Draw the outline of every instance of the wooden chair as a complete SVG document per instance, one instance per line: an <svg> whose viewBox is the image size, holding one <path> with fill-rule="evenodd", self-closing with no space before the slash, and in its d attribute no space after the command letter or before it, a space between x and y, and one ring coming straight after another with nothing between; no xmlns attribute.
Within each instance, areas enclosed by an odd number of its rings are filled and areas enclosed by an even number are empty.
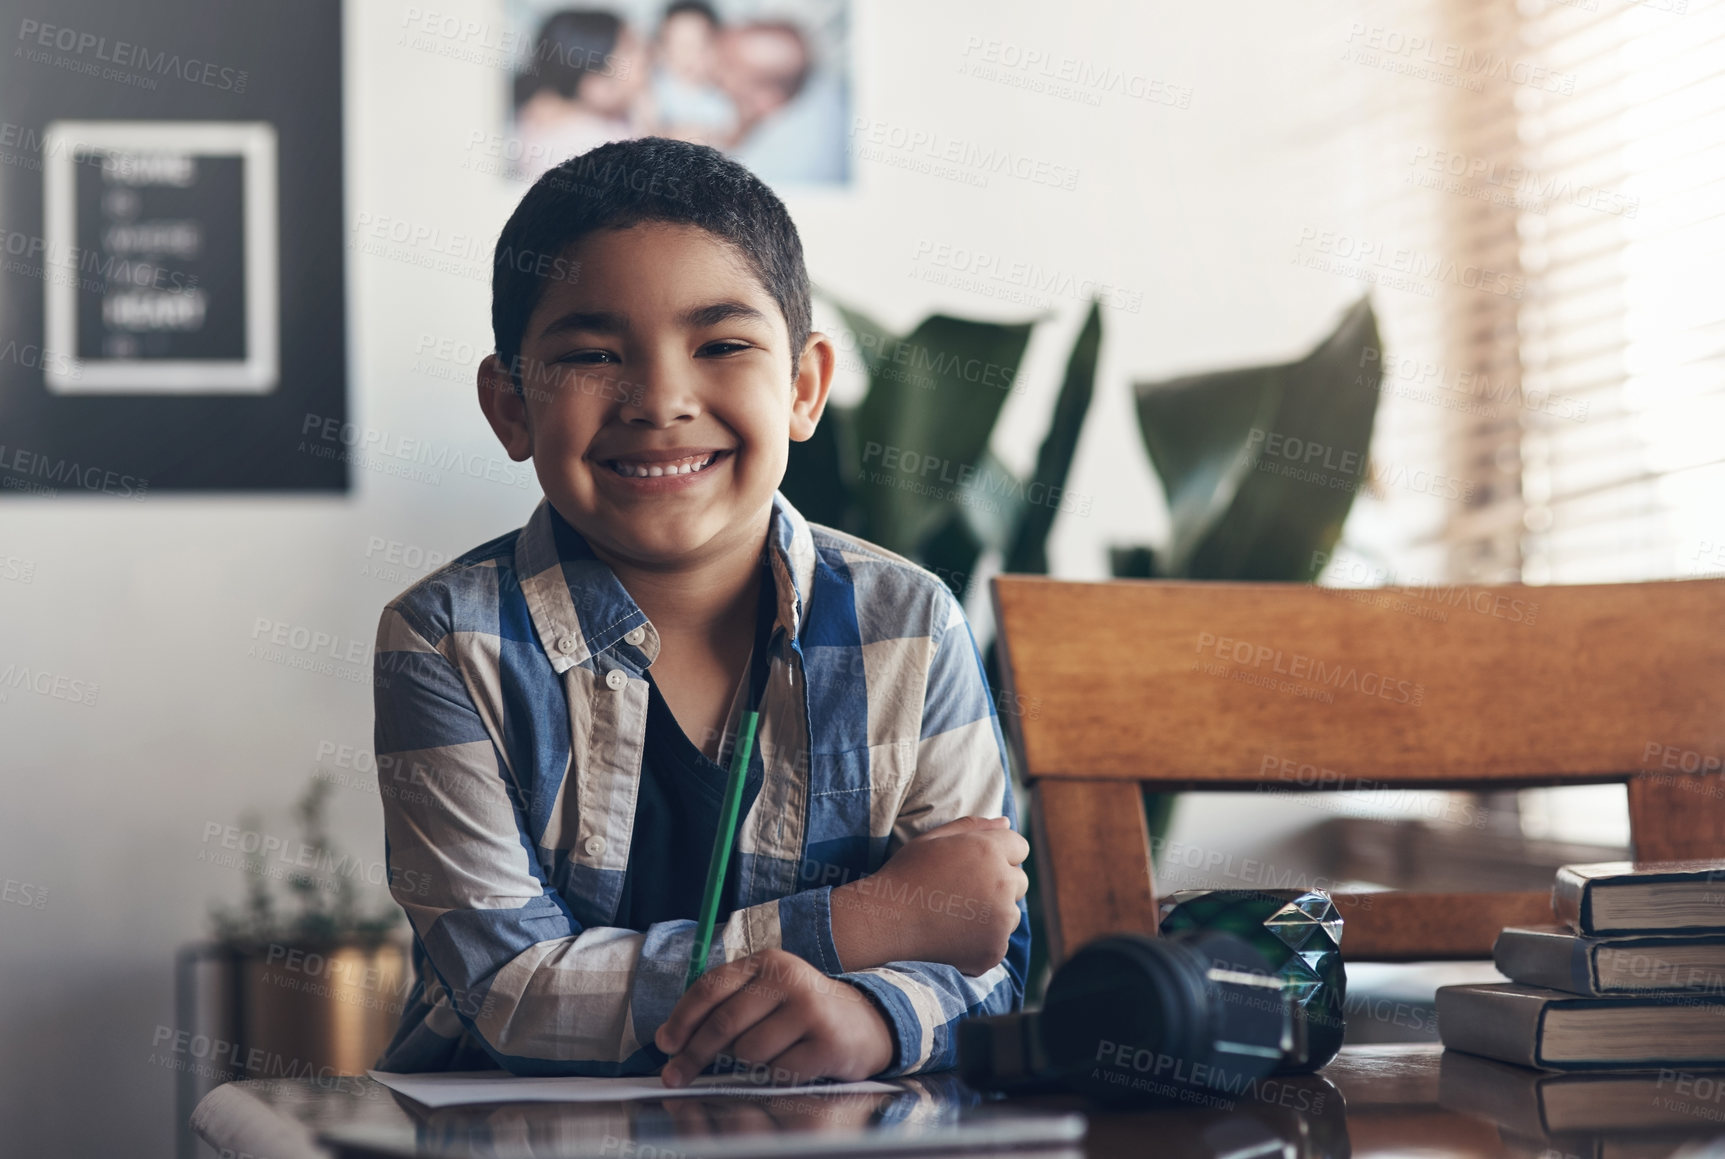
<svg viewBox="0 0 1725 1159"><path fill-rule="evenodd" d="M1030 792L1031 832L1055 964L1092 938L1116 931L1156 931L1157 899L1140 784L1167 791L1411 787L1453 790L1626 781L1634 850L1642 860L1725 857L1725 579L1596 586L1327 589L1304 585L1142 581L1072 582L1007 574L993 580L1007 730ZM1349 959L1382 961L1486 957L1501 926L1552 921L1546 891L1464 894L1376 893L1337 896Z"/></svg>

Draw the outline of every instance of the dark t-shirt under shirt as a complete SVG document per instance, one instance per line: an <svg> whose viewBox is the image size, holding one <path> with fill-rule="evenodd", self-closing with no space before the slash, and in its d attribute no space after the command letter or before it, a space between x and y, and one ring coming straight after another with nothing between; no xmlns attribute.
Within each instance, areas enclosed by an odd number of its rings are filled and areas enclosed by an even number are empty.
<svg viewBox="0 0 1725 1159"><path fill-rule="evenodd" d="M661 920L698 919L707 872L728 779L728 768L707 757L684 733L648 670L649 702L641 774L629 857L615 925L639 931ZM762 683L775 608L772 577L763 576L750 669L755 689ZM751 755L738 819L745 818L762 785L761 760L758 748ZM720 921L735 905L739 859L734 846L719 907ZM727 737L719 755L728 762L736 737Z"/></svg>

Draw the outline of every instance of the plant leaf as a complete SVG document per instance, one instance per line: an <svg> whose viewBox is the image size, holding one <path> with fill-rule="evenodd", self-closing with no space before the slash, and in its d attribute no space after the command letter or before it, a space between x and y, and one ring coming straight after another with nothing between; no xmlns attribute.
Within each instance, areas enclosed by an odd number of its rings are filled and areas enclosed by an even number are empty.
<svg viewBox="0 0 1725 1159"><path fill-rule="evenodd" d="M1167 575L1181 575L1196 548L1228 508L1252 467L1251 434L1272 419L1279 390L1277 380L1284 366L1240 369L1183 377L1156 384L1140 384L1136 388L1140 434L1164 488L1173 532L1162 562Z"/></svg>
<svg viewBox="0 0 1725 1159"><path fill-rule="evenodd" d="M1376 321L1367 298L1350 309L1337 329L1307 357L1289 367L1282 379L1276 415L1255 447L1253 470L1227 511L1194 552L1187 571L1191 577L1309 583L1335 544L1357 492L1370 480L1366 463L1377 406L1381 346ZM1282 454L1268 456L1268 436L1281 436Z"/></svg>
<svg viewBox="0 0 1725 1159"><path fill-rule="evenodd" d="M1024 519L1029 506L1027 499L1027 483L985 447L978 457L976 469L960 481L956 501L957 513L970 529L982 549L991 548L1004 551Z"/></svg>
<svg viewBox="0 0 1725 1159"><path fill-rule="evenodd" d="M1005 324L934 315L926 319L905 340L890 342L871 377L868 393L856 411L853 444L857 450L857 493L867 537L887 549L913 557L922 538L938 526L965 469L977 470L1028 341L1033 322Z"/></svg>
<svg viewBox="0 0 1725 1159"><path fill-rule="evenodd" d="M1111 545L1109 549L1110 575L1116 578L1150 579L1156 576L1155 555L1149 545Z"/></svg>
<svg viewBox="0 0 1725 1159"><path fill-rule="evenodd" d="M831 303L840 315L855 341L854 346L865 374L872 376L883 360L890 352L895 339L886 328L863 313L845 304L829 294L822 294L824 298Z"/></svg>
<svg viewBox="0 0 1725 1159"><path fill-rule="evenodd" d="M1027 496L1029 501L1004 556L1002 571L1009 573L1045 574L1048 570L1047 540L1059 508L1064 491L1082 428L1092 401L1102 333L1100 303L1094 298L1068 359L1065 373L1048 431L1040 447Z"/></svg>
<svg viewBox="0 0 1725 1159"><path fill-rule="evenodd" d="M1362 299L1346 313L1336 330L1309 355L1293 363L1196 375L1135 387L1141 432L1168 498L1174 535L1161 563L1163 575L1199 579L1307 581L1316 573L1316 554L1333 546L1359 486L1367 479L1364 466L1378 399L1379 337L1369 299ZM1299 448L1298 462L1264 454L1272 437L1279 447ZM1309 447L1320 447L1316 470L1305 456Z"/></svg>
<svg viewBox="0 0 1725 1159"><path fill-rule="evenodd" d="M829 404L809 441L790 443L786 472L779 488L791 503L807 520L861 535L851 483L857 476L851 427L854 420L850 409Z"/></svg>
<svg viewBox="0 0 1725 1159"><path fill-rule="evenodd" d="M942 522L922 541L918 555L920 562L938 575L962 602L974 578L974 570L983 546L972 527L964 517L962 507L955 506L948 509Z"/></svg>

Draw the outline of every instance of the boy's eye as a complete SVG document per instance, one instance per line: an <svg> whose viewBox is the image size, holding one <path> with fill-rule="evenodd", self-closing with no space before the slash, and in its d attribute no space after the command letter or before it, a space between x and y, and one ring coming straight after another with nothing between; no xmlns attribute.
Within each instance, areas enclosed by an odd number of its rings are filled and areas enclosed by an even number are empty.
<svg viewBox="0 0 1725 1159"><path fill-rule="evenodd" d="M749 344L735 341L717 341L706 345L702 348L702 352L723 355L749 349Z"/></svg>
<svg viewBox="0 0 1725 1159"><path fill-rule="evenodd" d="M610 352L601 350L580 350L561 357L556 360L559 364L595 364L605 360L614 360L614 356Z"/></svg>

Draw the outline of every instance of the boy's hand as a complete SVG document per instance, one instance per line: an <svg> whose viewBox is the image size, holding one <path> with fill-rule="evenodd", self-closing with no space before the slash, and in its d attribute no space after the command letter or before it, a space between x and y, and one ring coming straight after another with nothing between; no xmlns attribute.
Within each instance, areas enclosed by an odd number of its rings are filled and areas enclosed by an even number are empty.
<svg viewBox="0 0 1725 1159"><path fill-rule="evenodd" d="M834 939L843 970L854 971L898 960L944 962L971 976L980 976L1004 959L1019 918L1017 903L1028 890L1028 877L1020 867L1029 852L1028 842L1003 817L985 818L962 817L918 835L895 852L876 874L833 889L830 900Z"/></svg>
<svg viewBox="0 0 1725 1159"><path fill-rule="evenodd" d="M872 1000L851 984L831 978L802 959L780 948L737 959L707 972L685 993L654 1037L658 1048L673 1056L661 1072L665 1086L685 1086L722 1052L742 1064L771 1066L774 1085L790 1085L820 1078L861 1080L890 1066L895 1048L891 1032Z"/></svg>

